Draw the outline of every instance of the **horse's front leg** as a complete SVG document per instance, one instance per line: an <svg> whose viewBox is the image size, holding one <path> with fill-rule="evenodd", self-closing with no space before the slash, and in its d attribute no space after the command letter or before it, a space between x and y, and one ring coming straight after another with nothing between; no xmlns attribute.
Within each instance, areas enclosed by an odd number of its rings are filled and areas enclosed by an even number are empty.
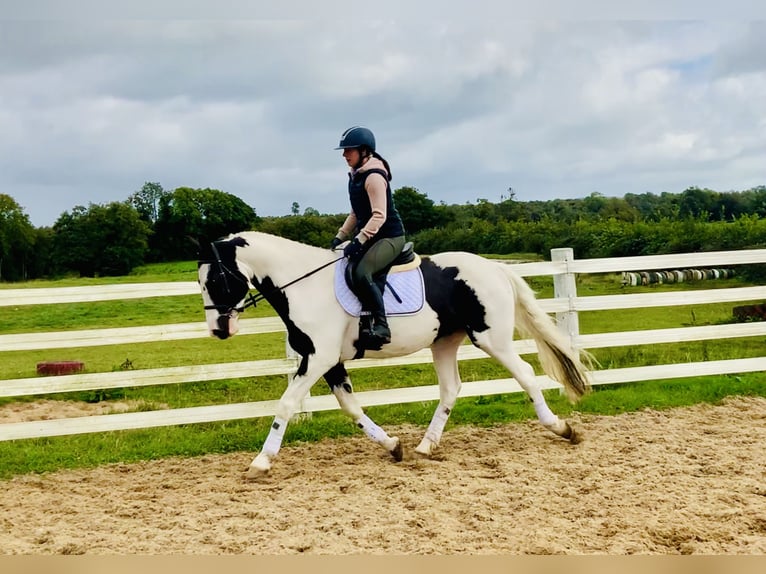
<svg viewBox="0 0 766 574"><path fill-rule="evenodd" d="M343 412L352 418L356 425L371 439L385 448L398 463L403 457L402 447L398 437L391 437L364 413L353 392L352 386L346 370L343 363L339 363L323 375L333 393L336 397Z"/></svg>
<svg viewBox="0 0 766 574"><path fill-rule="evenodd" d="M314 384L331 363L322 363L313 356L306 368L302 367L291 378L287 388L281 397L276 410L276 414L271 426L267 437L260 452L250 464L247 475L250 479L266 474L271 468L273 460L279 452L288 423L300 406L301 402Z"/></svg>

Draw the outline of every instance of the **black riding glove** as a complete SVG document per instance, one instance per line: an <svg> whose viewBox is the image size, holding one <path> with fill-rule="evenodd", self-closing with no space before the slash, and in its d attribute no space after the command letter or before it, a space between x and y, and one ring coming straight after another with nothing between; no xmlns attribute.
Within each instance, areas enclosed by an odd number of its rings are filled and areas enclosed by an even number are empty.
<svg viewBox="0 0 766 574"><path fill-rule="evenodd" d="M349 244L344 247L344 256L352 260L357 258L361 254L363 250L363 246L361 242L355 237Z"/></svg>
<svg viewBox="0 0 766 574"><path fill-rule="evenodd" d="M330 249L334 250L344 241L342 240L336 236L332 240L330 244Z"/></svg>

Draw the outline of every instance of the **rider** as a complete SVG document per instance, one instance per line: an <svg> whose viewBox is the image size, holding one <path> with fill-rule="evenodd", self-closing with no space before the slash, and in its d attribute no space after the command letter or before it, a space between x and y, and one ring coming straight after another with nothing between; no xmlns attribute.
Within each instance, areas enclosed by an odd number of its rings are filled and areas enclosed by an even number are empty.
<svg viewBox="0 0 766 574"><path fill-rule="evenodd" d="M369 310L373 321L371 331L366 334L374 345L390 343L390 331L386 318L382 294L373 280L373 275L388 266L400 253L405 243L405 232L401 217L395 207L390 185L391 171L387 161L376 152L376 144L373 132L364 127L354 126L343 132L338 147L350 168L348 188L351 207L350 213L330 244L333 249L354 234L353 240L344 248L344 254L348 257L354 289L364 309Z"/></svg>

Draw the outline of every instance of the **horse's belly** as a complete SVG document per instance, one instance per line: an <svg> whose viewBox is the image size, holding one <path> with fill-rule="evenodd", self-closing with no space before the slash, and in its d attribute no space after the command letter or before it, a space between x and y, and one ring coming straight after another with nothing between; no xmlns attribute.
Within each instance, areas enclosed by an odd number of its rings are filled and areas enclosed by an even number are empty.
<svg viewBox="0 0 766 574"><path fill-rule="evenodd" d="M367 350L365 352L364 358L389 358L405 356L431 346L433 340L415 347L406 347L397 345L395 338L392 337L392 342L379 351Z"/></svg>
<svg viewBox="0 0 766 574"><path fill-rule="evenodd" d="M410 354L429 347L434 341L439 329L439 323L436 314L429 308L416 315L411 316L389 317L388 321L391 331L391 343L387 344L379 351L366 351L365 357L376 358L396 357Z"/></svg>

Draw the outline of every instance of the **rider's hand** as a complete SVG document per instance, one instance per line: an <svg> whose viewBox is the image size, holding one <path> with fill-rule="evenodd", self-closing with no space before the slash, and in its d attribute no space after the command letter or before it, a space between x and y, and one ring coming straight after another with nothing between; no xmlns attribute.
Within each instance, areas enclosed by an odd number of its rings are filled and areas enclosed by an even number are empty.
<svg viewBox="0 0 766 574"><path fill-rule="evenodd" d="M357 239L359 238L355 238L349 243L344 248L344 256L353 259L360 255L363 249L363 244Z"/></svg>
<svg viewBox="0 0 766 574"><path fill-rule="evenodd" d="M332 240L330 244L330 249L335 250L342 242L343 244L343 240L342 240L336 236Z"/></svg>

